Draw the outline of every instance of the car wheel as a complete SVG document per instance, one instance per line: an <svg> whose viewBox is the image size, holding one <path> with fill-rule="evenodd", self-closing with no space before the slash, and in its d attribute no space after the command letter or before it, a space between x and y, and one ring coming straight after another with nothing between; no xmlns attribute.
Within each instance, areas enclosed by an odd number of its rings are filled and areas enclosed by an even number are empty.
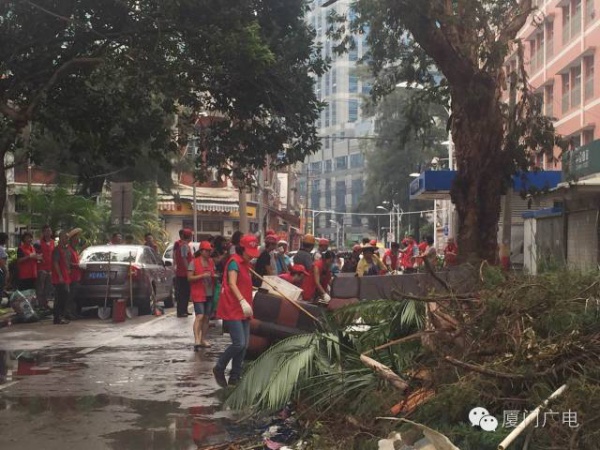
<svg viewBox="0 0 600 450"><path fill-rule="evenodd" d="M164 304L165 308L171 308L174 306L175 298L175 289L173 284L170 293L170 295L164 300Z"/></svg>
<svg viewBox="0 0 600 450"><path fill-rule="evenodd" d="M140 315L147 315L152 314L156 299L156 293L155 288L156 287L152 286L149 294L139 303L138 309Z"/></svg>

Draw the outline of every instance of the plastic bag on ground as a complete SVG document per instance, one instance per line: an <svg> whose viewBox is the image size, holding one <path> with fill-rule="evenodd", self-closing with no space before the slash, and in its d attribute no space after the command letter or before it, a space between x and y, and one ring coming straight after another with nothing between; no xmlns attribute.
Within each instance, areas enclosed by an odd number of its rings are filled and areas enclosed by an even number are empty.
<svg viewBox="0 0 600 450"><path fill-rule="evenodd" d="M17 319L26 322L34 322L40 319L33 308L33 304L35 304L36 298L35 290L27 290L21 291L17 290L10 296L10 305L17 315Z"/></svg>

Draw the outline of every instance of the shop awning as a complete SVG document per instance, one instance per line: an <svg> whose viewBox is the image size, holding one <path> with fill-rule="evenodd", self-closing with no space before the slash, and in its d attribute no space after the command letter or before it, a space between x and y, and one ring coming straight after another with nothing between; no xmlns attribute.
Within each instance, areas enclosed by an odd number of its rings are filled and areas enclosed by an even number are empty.
<svg viewBox="0 0 600 450"><path fill-rule="evenodd" d="M239 207L237 203L214 202L198 201L196 203L196 211L207 212L230 213L239 212ZM158 201L158 211L177 211L181 210L181 205L174 201ZM185 199L184 202L190 205L193 203L189 200Z"/></svg>

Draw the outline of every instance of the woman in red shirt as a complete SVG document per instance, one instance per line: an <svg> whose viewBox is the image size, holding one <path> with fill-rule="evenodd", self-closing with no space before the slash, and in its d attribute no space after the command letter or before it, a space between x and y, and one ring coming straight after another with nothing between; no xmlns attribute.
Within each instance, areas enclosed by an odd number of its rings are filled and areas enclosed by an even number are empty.
<svg viewBox="0 0 600 450"><path fill-rule="evenodd" d="M30 232L25 232L21 237L21 243L17 250L18 283L17 287L20 290L24 290L35 289L37 280L38 264L42 259L42 255L36 253L35 249L32 244L33 236Z"/></svg>
<svg viewBox="0 0 600 450"><path fill-rule="evenodd" d="M191 298L194 307L195 317L193 327L193 331L195 340L194 351L198 351L200 347L211 347L210 343L206 341L209 325L209 319L212 313L212 309L214 290L215 265L211 255L213 249L209 241L202 241L198 250L188 268L188 280L190 284Z"/></svg>
<svg viewBox="0 0 600 450"><path fill-rule="evenodd" d="M82 231L82 228L73 228L67 235L69 240L68 249L70 260L70 279L69 296L66 308L66 318L72 320L76 320L82 317L79 315L80 309L77 303L77 297L80 285L81 277L81 270L79 266L79 255L77 249L79 242L79 236Z"/></svg>
<svg viewBox="0 0 600 450"><path fill-rule="evenodd" d="M223 324L229 331L232 343L220 356L217 363L213 369L213 373L218 384L222 387L237 384L241 376L243 363L249 342L250 331L249 324L253 314L252 281L250 270L251 266L250 261L259 256L260 252L257 238L253 235L247 234L242 237L236 251L225 265L222 288L217 309L217 317L223 320ZM231 360L232 366L228 383L225 377L225 369Z"/></svg>

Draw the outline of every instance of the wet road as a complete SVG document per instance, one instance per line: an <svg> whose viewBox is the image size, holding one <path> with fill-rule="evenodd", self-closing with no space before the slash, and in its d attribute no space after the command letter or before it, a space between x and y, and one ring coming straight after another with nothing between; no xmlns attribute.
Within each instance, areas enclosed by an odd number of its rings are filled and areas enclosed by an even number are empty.
<svg viewBox="0 0 600 450"><path fill-rule="evenodd" d="M0 330L0 449L22 450L37 449L86 449L192 449L233 439L243 432L228 413L221 410L220 391L213 379L211 370L217 356L229 341L228 336L222 336L219 328L210 328L212 348L193 353L192 318L176 318L172 309L166 315L159 317L147 316L134 318L123 323L102 322L94 316L62 326L53 325L50 319L38 323L14 325ZM34 375L19 375L33 371L38 372Z"/></svg>

